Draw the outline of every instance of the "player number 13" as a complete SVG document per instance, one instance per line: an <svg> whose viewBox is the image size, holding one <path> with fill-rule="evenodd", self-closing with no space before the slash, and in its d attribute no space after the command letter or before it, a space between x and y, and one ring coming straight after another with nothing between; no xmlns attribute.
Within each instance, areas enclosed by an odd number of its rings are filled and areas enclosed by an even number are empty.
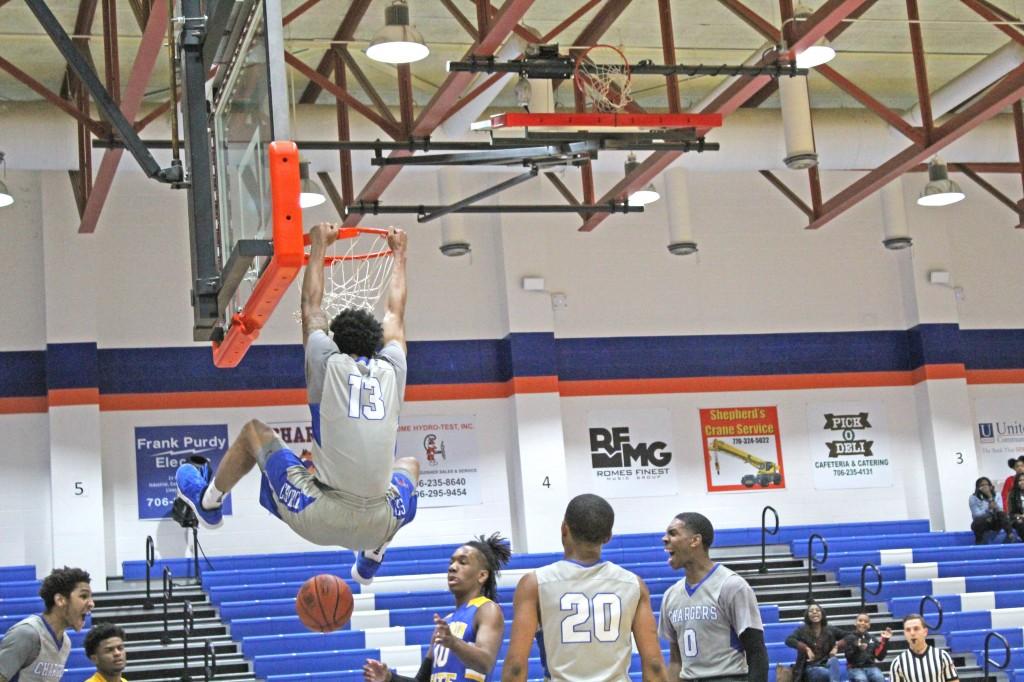
<svg viewBox="0 0 1024 682"><path fill-rule="evenodd" d="M382 420L385 416L385 407L382 397L382 390L379 382L376 378L352 373L349 377L350 394L349 399L349 417L357 419L361 417L371 420ZM363 404L363 395L366 391L366 404Z"/></svg>

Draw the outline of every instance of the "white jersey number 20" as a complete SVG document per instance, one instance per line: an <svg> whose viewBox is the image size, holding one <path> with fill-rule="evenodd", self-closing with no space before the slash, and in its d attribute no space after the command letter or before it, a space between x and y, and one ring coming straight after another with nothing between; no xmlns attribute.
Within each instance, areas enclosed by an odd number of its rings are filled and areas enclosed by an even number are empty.
<svg viewBox="0 0 1024 682"><path fill-rule="evenodd" d="M361 417L371 420L380 420L385 418L385 405L382 398L382 391L379 381L374 377L351 374L349 378L350 393L349 398L349 417L357 419ZM362 403L365 390L367 404Z"/></svg>
<svg viewBox="0 0 1024 682"><path fill-rule="evenodd" d="M591 628L587 625L592 621L593 636L600 642L612 642L618 640L621 615L621 602L617 594L596 594L592 599L581 593L567 593L562 595L560 602L560 610L573 612L562 619L561 630L562 643L586 643L591 641Z"/></svg>

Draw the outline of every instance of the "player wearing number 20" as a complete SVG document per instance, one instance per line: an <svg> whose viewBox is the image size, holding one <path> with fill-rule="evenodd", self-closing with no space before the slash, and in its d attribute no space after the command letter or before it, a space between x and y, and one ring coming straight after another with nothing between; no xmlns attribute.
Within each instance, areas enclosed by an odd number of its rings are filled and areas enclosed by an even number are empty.
<svg viewBox="0 0 1024 682"><path fill-rule="evenodd" d="M714 529L709 520L701 514L688 512L677 515L668 526L663 542L672 569L685 569L685 577L667 590L662 600L659 635L671 642L669 676L673 679L697 680L714 678L718 682L767 682L768 658L764 640L763 626L755 595L747 582L728 568L711 560L708 553L714 538Z"/></svg>
<svg viewBox="0 0 1024 682"><path fill-rule="evenodd" d="M667 680L647 587L637 575L601 558L602 548L611 538L615 513L607 501L597 495L585 494L573 498L567 507L561 529L564 559L523 576L515 591L513 624L502 676L503 682L519 682L527 679L529 654L534 636L538 642L545 678L559 682L628 682L633 638L641 658L643 682L663 682Z"/></svg>
<svg viewBox="0 0 1024 682"><path fill-rule="evenodd" d="M419 463L413 458L394 459L399 414L407 373L404 313L406 302L406 233L400 229L390 229L387 240L395 257L382 324L367 311L343 309L330 324L323 310L325 248L337 240L337 228L321 223L310 231L311 250L303 281L301 307L307 389L315 444L312 461L315 471L309 471L268 425L251 420L228 450L214 478L207 461L198 457L177 471L178 494L207 526L220 524L222 499L245 474L258 464L262 472L260 503L304 538L316 544L343 546L359 550L352 572L355 580L368 585L379 567L384 550L399 528L411 522L415 515Z"/></svg>

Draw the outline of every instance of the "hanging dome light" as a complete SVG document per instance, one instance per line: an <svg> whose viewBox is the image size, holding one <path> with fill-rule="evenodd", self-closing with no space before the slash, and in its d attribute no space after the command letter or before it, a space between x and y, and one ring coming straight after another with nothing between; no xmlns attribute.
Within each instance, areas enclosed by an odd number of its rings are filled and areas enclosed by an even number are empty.
<svg viewBox="0 0 1024 682"><path fill-rule="evenodd" d="M627 203L631 206L644 206L660 200L660 194L651 182L645 187L633 192L628 196ZM628 176L640 165L634 153L630 153L624 167L625 175Z"/></svg>
<svg viewBox="0 0 1024 682"><path fill-rule="evenodd" d="M797 53L795 59L796 67L809 69L829 62L835 58L836 52L827 38L823 37L814 44ZM800 3L794 11L794 21L806 21L812 14L812 9Z"/></svg>
<svg viewBox="0 0 1024 682"><path fill-rule="evenodd" d="M939 207L953 204L963 200L965 195L960 186L949 178L946 163L936 156L929 163L928 167L929 181L922 191L917 200L917 205L931 207Z"/></svg>
<svg viewBox="0 0 1024 682"><path fill-rule="evenodd" d="M14 203L14 198L4 181L0 178L0 207L5 207ZM2 168L4 179L6 176L6 168L4 152L0 152L0 168Z"/></svg>
<svg viewBox="0 0 1024 682"><path fill-rule="evenodd" d="M385 26L377 32L366 51L367 56L376 61L393 64L403 64L419 61L429 56L429 49L418 31L410 26L409 8L404 0L396 0L385 10Z"/></svg>
<svg viewBox="0 0 1024 682"><path fill-rule="evenodd" d="M300 198L299 203L301 208L311 208L322 204L327 200L319 184L309 177L309 161L300 161Z"/></svg>

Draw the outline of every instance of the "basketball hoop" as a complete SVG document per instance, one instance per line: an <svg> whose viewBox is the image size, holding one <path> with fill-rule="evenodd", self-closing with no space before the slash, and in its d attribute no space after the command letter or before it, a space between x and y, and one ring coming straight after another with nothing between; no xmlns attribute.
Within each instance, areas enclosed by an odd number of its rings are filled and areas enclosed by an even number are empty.
<svg viewBox="0 0 1024 682"><path fill-rule="evenodd" d="M632 101L630 96L631 86L631 70L629 62L621 50L611 45L599 44L589 48L578 55L575 62L573 76L575 85L592 103L596 111L615 111L623 109Z"/></svg>
<svg viewBox="0 0 1024 682"><path fill-rule="evenodd" d="M394 260L392 251L387 242L388 230L379 228L343 227L338 229L338 239L329 249L325 259L325 282L322 308L332 320L343 309L357 309L373 313L384 289L389 282ZM301 311L295 315L301 322Z"/></svg>

